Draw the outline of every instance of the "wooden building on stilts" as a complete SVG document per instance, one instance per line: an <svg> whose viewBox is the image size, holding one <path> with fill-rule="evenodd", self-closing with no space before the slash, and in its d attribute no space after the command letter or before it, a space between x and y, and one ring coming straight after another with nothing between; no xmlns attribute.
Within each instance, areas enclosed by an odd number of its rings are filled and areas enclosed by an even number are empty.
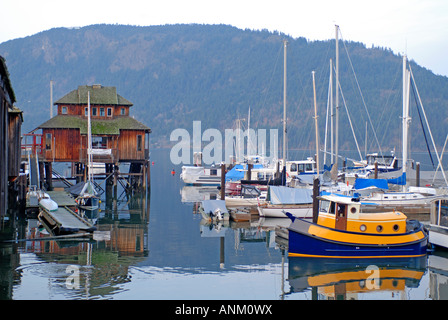
<svg viewBox="0 0 448 320"><path fill-rule="evenodd" d="M130 110L133 104L118 94L115 87L108 87L100 85L85 86L81 86L65 95L54 103L57 107L57 115L37 127L31 134L35 135L41 129L40 139L34 139L40 142L39 160L45 171L47 189L52 189L52 162L72 162L72 177L76 177L78 182L86 178L87 170L88 124L88 91L90 94L90 103L92 154L93 162L105 165L105 175L108 179L109 184L117 185L117 179L127 178L126 186L135 187L146 187L149 182L149 136L151 129L130 116ZM129 172L119 172L120 163L129 163Z"/></svg>
<svg viewBox="0 0 448 320"><path fill-rule="evenodd" d="M8 202L12 204L17 204L17 200L23 200L26 190L26 183L23 183L24 179L20 174L21 154L21 127L23 120L23 115L21 110L14 106L16 100L15 95L10 82L9 75L4 58L0 56L0 219L6 214L8 207Z"/></svg>

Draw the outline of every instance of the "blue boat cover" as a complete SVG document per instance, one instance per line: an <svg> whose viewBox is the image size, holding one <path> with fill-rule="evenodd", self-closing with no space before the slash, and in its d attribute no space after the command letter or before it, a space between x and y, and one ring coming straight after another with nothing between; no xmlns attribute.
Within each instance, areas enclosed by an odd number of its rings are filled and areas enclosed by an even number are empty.
<svg viewBox="0 0 448 320"><path fill-rule="evenodd" d="M387 190L388 188L388 181L385 179L369 179L357 178L355 181L353 188L357 190L364 189L370 187L376 187L378 188Z"/></svg>
<svg viewBox="0 0 448 320"><path fill-rule="evenodd" d="M406 172L402 172L404 173L399 177L391 179L388 179L387 182L391 184L402 185L406 185Z"/></svg>
<svg viewBox="0 0 448 320"><path fill-rule="evenodd" d="M271 204L306 204L314 202L312 196L314 190L306 188L294 188L282 186L270 186L268 191L268 195L267 199L269 200Z"/></svg>
<svg viewBox="0 0 448 320"><path fill-rule="evenodd" d="M239 181L243 179L244 179L245 170L247 170L247 165L237 164L231 170L226 173L226 182L229 181ZM253 168L263 168L263 165L261 164L255 164L254 163Z"/></svg>

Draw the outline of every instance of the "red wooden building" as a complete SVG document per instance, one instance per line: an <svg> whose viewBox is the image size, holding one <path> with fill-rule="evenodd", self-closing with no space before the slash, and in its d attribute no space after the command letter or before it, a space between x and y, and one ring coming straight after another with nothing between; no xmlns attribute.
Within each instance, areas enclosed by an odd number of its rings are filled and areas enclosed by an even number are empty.
<svg viewBox="0 0 448 320"><path fill-rule="evenodd" d="M81 86L65 95L54 103L57 107L57 115L37 127L34 131L42 129L40 160L46 163L46 167L53 162L70 162L75 163L77 167L85 165L87 161L88 123L88 92L90 92L90 106L93 161L117 166L120 162L128 162L139 167L146 165L149 159L149 136L151 129L130 116L130 110L133 104L118 94L115 87L107 87L100 85L92 86Z"/></svg>

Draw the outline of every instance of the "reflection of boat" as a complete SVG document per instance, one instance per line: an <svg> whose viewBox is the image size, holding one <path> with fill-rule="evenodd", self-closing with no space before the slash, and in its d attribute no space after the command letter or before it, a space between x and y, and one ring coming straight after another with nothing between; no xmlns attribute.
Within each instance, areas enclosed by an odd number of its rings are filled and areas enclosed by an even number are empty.
<svg viewBox="0 0 448 320"><path fill-rule="evenodd" d="M395 259L391 260L373 259L349 259L337 260L329 258L288 257L288 280L290 287L291 293L308 291L311 288L313 292L313 299L335 299L339 300L358 299L360 294L371 294L385 292L399 292L403 293L406 288L417 288L426 270L426 257ZM399 298L400 294L396 296Z"/></svg>
<svg viewBox="0 0 448 320"><path fill-rule="evenodd" d="M312 218L312 190L307 188L293 188L281 186L269 186L266 202L258 204L258 210L261 217L282 218L286 218L286 211L296 217L305 218Z"/></svg>
<svg viewBox="0 0 448 320"><path fill-rule="evenodd" d="M404 214L398 211L374 213L362 213L362 208L365 204L353 200L349 197L334 195L326 195L319 197L321 211L313 214L313 222L291 217L293 221L289 227L289 256L340 258L377 258L416 257L426 255L427 236L421 223L415 220L408 220Z"/></svg>
<svg viewBox="0 0 448 320"><path fill-rule="evenodd" d="M230 215L227 209L225 204L225 200L206 200L201 202L201 206L199 207L199 211L200 211L203 218L203 219L211 221L227 221L230 219Z"/></svg>

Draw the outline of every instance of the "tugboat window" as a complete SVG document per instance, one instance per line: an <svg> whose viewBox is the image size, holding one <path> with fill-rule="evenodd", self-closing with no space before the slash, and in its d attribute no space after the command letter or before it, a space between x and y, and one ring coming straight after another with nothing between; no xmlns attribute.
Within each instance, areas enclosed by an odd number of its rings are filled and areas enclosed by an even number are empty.
<svg viewBox="0 0 448 320"><path fill-rule="evenodd" d="M393 227L394 232L395 231L398 231L399 229L399 227L396 223Z"/></svg>
<svg viewBox="0 0 448 320"><path fill-rule="evenodd" d="M377 229L378 232L382 232L383 231L383 227L380 225L378 225L376 229Z"/></svg>

